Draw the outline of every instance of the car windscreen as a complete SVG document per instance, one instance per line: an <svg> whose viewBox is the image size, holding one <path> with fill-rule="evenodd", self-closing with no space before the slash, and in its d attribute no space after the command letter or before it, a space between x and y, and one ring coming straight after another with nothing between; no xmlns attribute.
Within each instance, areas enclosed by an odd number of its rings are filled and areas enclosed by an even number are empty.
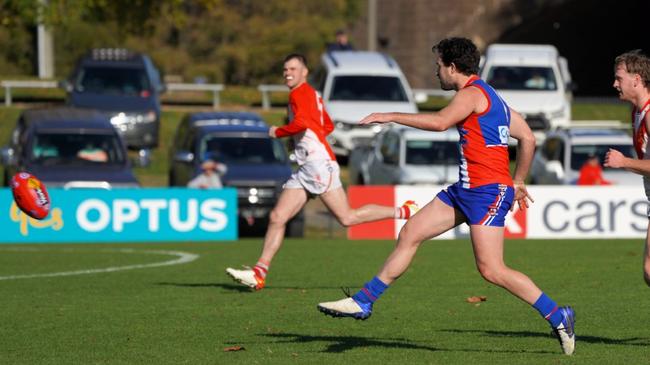
<svg viewBox="0 0 650 365"><path fill-rule="evenodd" d="M598 156L602 169L610 169L603 166L604 159L607 152L610 148L618 150L627 157L634 157L634 150L632 144L625 144L623 145L573 145L571 149L571 166L573 170L578 171L582 167L589 157L593 155Z"/></svg>
<svg viewBox="0 0 650 365"><path fill-rule="evenodd" d="M39 132L34 137L31 144L29 160L35 164L50 166L53 165L105 165L124 164L126 160L123 148L119 141L119 136L111 134L82 134Z"/></svg>
<svg viewBox="0 0 650 365"><path fill-rule="evenodd" d="M548 67L534 67L512 66L495 66L490 69L486 79L488 84L499 90L535 90L550 91L557 90L557 86L558 81L552 68Z"/></svg>
<svg viewBox="0 0 650 365"><path fill-rule="evenodd" d="M330 100L335 101L371 101L394 102L404 102L408 101L407 96L400 80L398 77L382 76L338 76L333 78L332 88L330 95Z"/></svg>
<svg viewBox="0 0 650 365"><path fill-rule="evenodd" d="M150 88L145 68L103 67L92 66L94 67L85 67L81 69L78 75L74 86L76 91L103 94L108 94L132 96L148 96Z"/></svg>
<svg viewBox="0 0 650 365"><path fill-rule="evenodd" d="M412 140L408 140L406 143L406 164L417 165L454 165L458 164L460 157L458 143L451 141Z"/></svg>
<svg viewBox="0 0 650 365"><path fill-rule="evenodd" d="M231 163L240 164L272 164L276 163L283 164L287 163L288 159L283 144L278 140L265 137L241 136L225 136L217 134L212 134L202 138L200 145L200 156L202 156L202 160L210 159L227 164Z"/></svg>

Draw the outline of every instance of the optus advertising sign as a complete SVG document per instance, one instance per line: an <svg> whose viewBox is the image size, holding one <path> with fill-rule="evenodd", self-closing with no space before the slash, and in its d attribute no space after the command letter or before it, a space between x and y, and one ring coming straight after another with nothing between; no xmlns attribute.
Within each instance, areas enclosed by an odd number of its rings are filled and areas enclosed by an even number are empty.
<svg viewBox="0 0 650 365"><path fill-rule="evenodd" d="M569 238L573 239L638 238L645 238L648 222L647 212L648 204L642 185L633 186L527 186L528 191L535 201L527 210L520 210L518 206L507 216L505 224L505 238ZM349 190L350 205L355 208L368 203L396 206L407 200L414 200L422 207L434 199L438 192L447 186L428 186L424 187L402 186L351 186ZM385 220L351 227L347 230L350 239L395 239L406 220ZM468 237L470 231L465 223L437 237L443 239Z"/></svg>
<svg viewBox="0 0 650 365"><path fill-rule="evenodd" d="M18 209L13 201L10 189L0 189L0 211L5 211L0 216L0 243L43 242L77 242L92 243L96 242L143 241L149 242L166 241L216 241L237 239L237 209L236 190L231 188L208 190L173 188L171 189L122 189L110 190L88 189L50 189L51 211L48 217L42 220L37 220L29 217Z"/></svg>

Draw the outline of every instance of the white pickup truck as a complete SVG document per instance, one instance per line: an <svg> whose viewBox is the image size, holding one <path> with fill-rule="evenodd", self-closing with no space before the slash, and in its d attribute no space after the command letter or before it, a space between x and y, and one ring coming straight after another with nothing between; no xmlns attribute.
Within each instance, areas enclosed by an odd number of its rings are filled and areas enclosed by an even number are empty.
<svg viewBox="0 0 650 365"><path fill-rule="evenodd" d="M551 45L513 44L491 44L487 49L482 62L480 74L481 78L497 89L508 105L523 115L531 128L539 136L545 131L569 127L571 119L571 107L573 86L566 59L560 56L556 48Z"/></svg>

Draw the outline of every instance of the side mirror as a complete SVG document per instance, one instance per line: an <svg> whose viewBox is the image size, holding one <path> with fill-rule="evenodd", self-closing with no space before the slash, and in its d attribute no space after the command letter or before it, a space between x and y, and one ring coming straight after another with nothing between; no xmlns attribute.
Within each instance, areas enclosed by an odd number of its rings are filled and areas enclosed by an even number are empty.
<svg viewBox="0 0 650 365"><path fill-rule="evenodd" d="M167 91L167 87L165 83L160 83L157 89L158 93L161 94L166 92Z"/></svg>
<svg viewBox="0 0 650 365"><path fill-rule="evenodd" d="M15 153L14 149L10 147L4 147L0 149L0 159L2 160L2 164L6 166L11 166L16 164L16 160Z"/></svg>
<svg viewBox="0 0 650 365"><path fill-rule="evenodd" d="M578 88L578 86L575 82L571 81L570 81L566 83L566 89L571 92L575 92Z"/></svg>
<svg viewBox="0 0 650 365"><path fill-rule="evenodd" d="M176 162L184 163L188 164L193 162L194 158L194 154L190 152L186 151L180 151L175 154L173 158L175 163Z"/></svg>
<svg viewBox="0 0 650 365"><path fill-rule="evenodd" d="M147 149L139 149L138 152L137 156L134 160L134 164L139 167L147 167L150 165L151 159L151 150Z"/></svg>

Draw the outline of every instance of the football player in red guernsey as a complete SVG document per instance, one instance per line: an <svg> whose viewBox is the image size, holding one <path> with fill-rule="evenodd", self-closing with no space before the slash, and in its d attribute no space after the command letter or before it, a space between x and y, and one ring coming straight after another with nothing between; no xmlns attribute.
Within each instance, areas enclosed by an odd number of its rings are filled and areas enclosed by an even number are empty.
<svg viewBox="0 0 650 365"><path fill-rule="evenodd" d="M299 167L285 184L279 199L271 213L261 255L254 267L242 270L227 268L226 273L237 281L259 291L265 286L266 277L271 261L282 245L287 222L297 214L307 202L309 198L319 197L341 225L346 226L390 218L407 219L417 211L417 205L412 201L407 201L400 207L381 206L372 204L353 209L349 205L339 175L339 167L331 148L326 140L327 135L335 128L326 111L320 96L307 82L308 69L305 57L300 54L290 54L285 58L283 75L287 86L290 90L288 111L289 123L282 127L271 127L268 134L273 138L292 137L295 145L295 154Z"/></svg>

